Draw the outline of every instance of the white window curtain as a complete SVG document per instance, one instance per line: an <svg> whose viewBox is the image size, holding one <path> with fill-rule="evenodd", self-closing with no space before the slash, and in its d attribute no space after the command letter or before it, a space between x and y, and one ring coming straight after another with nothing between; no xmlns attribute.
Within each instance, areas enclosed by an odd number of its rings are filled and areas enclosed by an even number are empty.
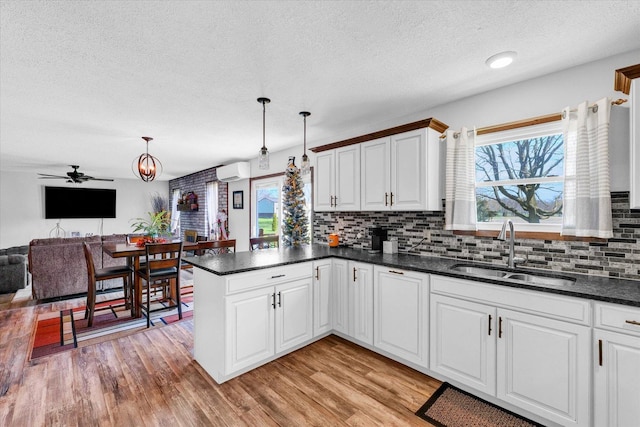
<svg viewBox="0 0 640 427"><path fill-rule="evenodd" d="M609 128L611 103L607 97L590 107L587 101L582 103L573 111L567 106L562 113L563 134L565 145L565 174L563 220L562 234L572 236L606 238L613 237L610 191L609 150Z"/></svg>
<svg viewBox="0 0 640 427"><path fill-rule="evenodd" d="M216 223L218 212L218 182L216 181L206 182L206 222L205 226L209 237L211 240L213 237L213 233Z"/></svg>
<svg viewBox="0 0 640 427"><path fill-rule="evenodd" d="M180 212L177 208L178 202L181 196L180 189L174 189L172 193L171 202L171 231L174 236L179 236L180 234L179 226L180 222Z"/></svg>
<svg viewBox="0 0 640 427"><path fill-rule="evenodd" d="M463 127L460 132L446 131L446 164L445 209L445 230L476 230L476 212L477 214L475 195L475 130L469 133L467 128Z"/></svg>

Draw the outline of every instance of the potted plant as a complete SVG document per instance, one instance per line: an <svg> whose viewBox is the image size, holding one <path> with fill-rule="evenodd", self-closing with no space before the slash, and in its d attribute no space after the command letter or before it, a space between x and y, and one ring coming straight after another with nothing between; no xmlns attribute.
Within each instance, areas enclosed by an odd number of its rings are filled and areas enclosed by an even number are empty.
<svg viewBox="0 0 640 427"><path fill-rule="evenodd" d="M161 211L153 213L148 211L148 218L138 218L134 219L132 225L134 233L142 231L145 236L146 237L137 244L143 245L147 243L162 243L167 240L158 236L168 232L170 225L170 213L162 209Z"/></svg>

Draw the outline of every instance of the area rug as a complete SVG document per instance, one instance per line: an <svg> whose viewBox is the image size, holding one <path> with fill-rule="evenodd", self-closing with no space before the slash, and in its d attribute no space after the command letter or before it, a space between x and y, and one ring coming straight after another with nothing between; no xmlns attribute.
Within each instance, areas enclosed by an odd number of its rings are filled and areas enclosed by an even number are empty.
<svg viewBox="0 0 640 427"><path fill-rule="evenodd" d="M527 419L474 396L445 382L415 414L421 418L438 427L542 427L543 425Z"/></svg>
<svg viewBox="0 0 640 427"><path fill-rule="evenodd" d="M146 330L146 317L136 318L131 317L131 310L126 308L123 299L116 299L96 304L92 328L87 326L88 321L84 318L86 306L39 314L32 340L30 359L31 360L72 349L82 347L117 338ZM165 310L151 314L151 328L156 328L179 321L177 308ZM183 320L193 317L193 287L189 285L181 287L181 299ZM151 309L159 308L166 303L158 302L152 302Z"/></svg>

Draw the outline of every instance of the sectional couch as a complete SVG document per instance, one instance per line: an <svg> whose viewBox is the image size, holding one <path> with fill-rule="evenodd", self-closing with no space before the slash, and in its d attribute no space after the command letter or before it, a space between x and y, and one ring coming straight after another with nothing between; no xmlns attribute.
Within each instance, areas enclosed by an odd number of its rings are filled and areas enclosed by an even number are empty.
<svg viewBox="0 0 640 427"><path fill-rule="evenodd" d="M126 264L126 259L114 259L103 253L102 248L103 243L126 243L126 234L67 238L52 238L32 240L29 245L29 268L32 278L32 290L33 298L38 300L56 298L87 293L87 272L83 249L83 242L87 242L91 249L96 269L111 266ZM113 280L102 283L105 289L123 286L121 280Z"/></svg>
<svg viewBox="0 0 640 427"><path fill-rule="evenodd" d="M0 250L0 294L15 292L26 287L29 280L29 276L27 266L27 256L29 247L25 245Z"/></svg>

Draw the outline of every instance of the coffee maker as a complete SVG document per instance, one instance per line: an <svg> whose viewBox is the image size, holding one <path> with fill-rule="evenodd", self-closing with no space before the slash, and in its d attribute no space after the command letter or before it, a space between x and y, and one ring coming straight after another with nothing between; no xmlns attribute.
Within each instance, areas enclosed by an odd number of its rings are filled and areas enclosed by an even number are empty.
<svg viewBox="0 0 640 427"><path fill-rule="evenodd" d="M383 243L382 242L387 240L387 230L379 227L375 227L371 229L371 252L382 252Z"/></svg>

